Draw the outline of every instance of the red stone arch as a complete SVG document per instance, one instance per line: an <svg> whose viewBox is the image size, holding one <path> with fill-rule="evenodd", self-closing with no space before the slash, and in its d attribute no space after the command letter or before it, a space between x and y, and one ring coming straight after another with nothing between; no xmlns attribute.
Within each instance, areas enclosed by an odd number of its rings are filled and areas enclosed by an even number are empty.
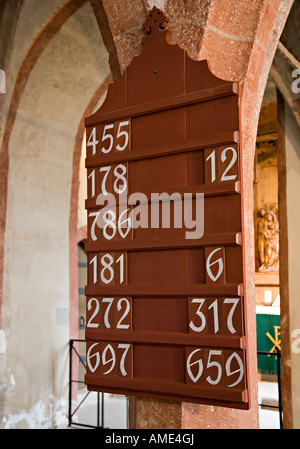
<svg viewBox="0 0 300 449"><path fill-rule="evenodd" d="M76 134L73 155L72 179L70 207L69 226L69 270L70 302L70 338L76 338L78 331L78 287L77 244L87 237L87 226L84 225L78 229L78 221L77 217L78 211L79 179L80 160L81 156L82 144L85 129L84 124L84 119L93 113L100 99L106 91L108 85L111 81L111 76L109 75L94 93L81 118Z"/></svg>
<svg viewBox="0 0 300 449"><path fill-rule="evenodd" d="M9 162L9 146L10 138L14 125L19 105L25 88L34 67L45 48L68 19L89 0L69 0L55 11L48 19L41 28L35 37L20 67L16 80L10 103L2 141L1 143L0 182L1 199L0 202L1 208L0 231L0 285L2 286L3 281L5 234L6 201L7 197L7 182ZM73 168L72 179L69 229L70 237L70 310L76 308L76 301L75 299L78 295L77 282L74 280L77 275L77 254L76 244L82 239L77 236L78 181L79 162L81 153L81 147L84 131L84 118L92 113L102 95L105 93L108 83L112 81L110 75L99 87L91 99L80 121L75 139L73 158ZM78 321L75 314L70 323L70 336L74 336L72 333L76 327ZM2 294L2 288L0 290L0 328L1 326ZM85 230L81 230L80 236ZM75 252L73 247L75 243Z"/></svg>
<svg viewBox="0 0 300 449"><path fill-rule="evenodd" d="M0 224L0 292L0 328L1 326L2 293L4 262L5 235L6 221L7 182L8 178L9 156L9 144L19 105L25 88L31 73L40 56L45 48L60 29L69 17L85 4L89 0L69 0L64 5L57 9L41 28L35 37L19 69L15 84L11 98L0 149L1 153L0 170L0 188L1 196L0 205L1 209Z"/></svg>

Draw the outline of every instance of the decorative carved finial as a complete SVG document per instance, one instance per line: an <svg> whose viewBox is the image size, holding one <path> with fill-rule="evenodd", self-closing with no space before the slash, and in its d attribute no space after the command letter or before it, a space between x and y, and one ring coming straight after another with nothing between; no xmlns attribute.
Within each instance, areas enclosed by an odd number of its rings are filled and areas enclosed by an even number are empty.
<svg viewBox="0 0 300 449"><path fill-rule="evenodd" d="M145 30L147 34L149 34L153 31L163 31L166 29L168 22L162 11L161 11L155 7L154 7L149 14L144 25Z"/></svg>
<svg viewBox="0 0 300 449"><path fill-rule="evenodd" d="M258 211L258 232L257 239L258 251L260 262L259 272L275 272L279 271L279 232L278 209L278 204L276 203L271 204L267 203Z"/></svg>

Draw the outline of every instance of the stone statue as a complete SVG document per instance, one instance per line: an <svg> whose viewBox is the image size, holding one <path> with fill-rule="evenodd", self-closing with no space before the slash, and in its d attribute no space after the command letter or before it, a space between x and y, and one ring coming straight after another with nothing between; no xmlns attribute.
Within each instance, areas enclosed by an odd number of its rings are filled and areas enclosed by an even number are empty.
<svg viewBox="0 0 300 449"><path fill-rule="evenodd" d="M258 211L258 235L257 239L258 251L260 263L259 272L275 272L279 271L279 233L278 210L278 204L275 203L271 204L267 203Z"/></svg>

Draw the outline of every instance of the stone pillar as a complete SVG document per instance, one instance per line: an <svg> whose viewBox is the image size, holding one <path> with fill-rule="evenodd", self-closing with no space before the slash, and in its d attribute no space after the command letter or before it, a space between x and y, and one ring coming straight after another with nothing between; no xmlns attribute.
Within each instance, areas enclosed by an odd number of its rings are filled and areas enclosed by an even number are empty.
<svg viewBox="0 0 300 449"><path fill-rule="evenodd" d="M163 400L148 398L144 398L130 397L129 402L129 426L133 429L182 429L182 404L178 402Z"/></svg>
<svg viewBox="0 0 300 449"><path fill-rule="evenodd" d="M290 337L291 333L290 326L289 282L288 235L287 208L287 174L286 155L285 132L285 103L283 98L279 91L277 91L277 108L278 130L278 191L280 246L280 295L281 313L280 317L281 333L281 375L282 381L281 385L282 391L283 419L283 425L284 429L293 428L292 405L291 376L291 344Z"/></svg>
<svg viewBox="0 0 300 449"><path fill-rule="evenodd" d="M299 208L300 170L299 156L300 152L300 130L290 105L286 101L280 115L281 135L281 145L279 149L279 180L280 216L283 227L281 231L280 250L281 282L280 289L282 311L281 316L282 350L282 383L283 405L283 428L291 428L300 429L300 392L299 387L300 357L300 329L299 294L299 249L300 245L299 224L300 217ZM279 96L281 103L283 99Z"/></svg>

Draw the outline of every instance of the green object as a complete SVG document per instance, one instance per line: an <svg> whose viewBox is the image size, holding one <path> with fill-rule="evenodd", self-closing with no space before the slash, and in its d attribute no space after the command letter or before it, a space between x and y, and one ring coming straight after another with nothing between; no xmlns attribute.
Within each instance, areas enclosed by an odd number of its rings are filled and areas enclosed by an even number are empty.
<svg viewBox="0 0 300 449"><path fill-rule="evenodd" d="M257 333L257 351L261 351L276 354L276 348L281 349L280 321L280 314L268 314L267 312L262 314L256 313ZM258 354L258 369L260 373L265 374L277 374L277 357L273 355Z"/></svg>

